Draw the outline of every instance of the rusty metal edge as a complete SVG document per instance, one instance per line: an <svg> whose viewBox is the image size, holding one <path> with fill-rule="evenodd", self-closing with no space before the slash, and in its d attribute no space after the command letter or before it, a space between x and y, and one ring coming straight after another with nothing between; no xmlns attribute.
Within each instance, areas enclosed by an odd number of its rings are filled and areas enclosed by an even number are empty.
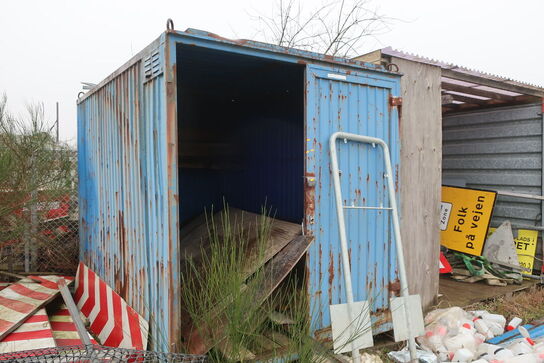
<svg viewBox="0 0 544 363"><path fill-rule="evenodd" d="M181 328L180 320L181 318L181 306L179 250L179 213L178 156L178 134L177 101L177 72L175 58L176 60L176 52L175 41L171 37L171 32L166 32L164 37L165 47L165 67L164 67L166 87L166 97L167 161L168 184L169 236L169 254L170 256L167 268L169 277L169 323L168 321L170 351L178 353L181 348L180 344Z"/></svg>
<svg viewBox="0 0 544 363"><path fill-rule="evenodd" d="M165 39L165 33L163 33L142 50L135 55L126 62L112 73L101 81L94 87L83 95L77 99L76 104L79 105L84 101L90 96L98 91L102 88L107 84L114 80L121 74L135 64L140 61L154 50L164 43Z"/></svg>
<svg viewBox="0 0 544 363"><path fill-rule="evenodd" d="M242 48L252 49L266 53L279 54L292 58L292 62L299 58L299 63L305 63L335 65L351 68L355 70L359 69L397 76L401 73L387 70L381 66L353 59L332 56L290 48L275 45L251 40L233 40L225 38L209 32L189 28L185 31L170 30L164 32L150 44L115 71L78 99L77 104L82 102L131 66L142 59L153 50L166 42L167 37L174 36L180 39L204 41L221 43Z"/></svg>

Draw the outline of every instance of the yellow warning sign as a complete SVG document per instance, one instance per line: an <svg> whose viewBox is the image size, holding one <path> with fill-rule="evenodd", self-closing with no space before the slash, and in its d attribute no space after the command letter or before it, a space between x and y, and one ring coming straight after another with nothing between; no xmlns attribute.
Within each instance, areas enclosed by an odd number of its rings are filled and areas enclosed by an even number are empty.
<svg viewBox="0 0 544 363"><path fill-rule="evenodd" d="M518 232L517 238L514 238L514 243L518 256L518 260L521 266L527 268L531 270L531 272L524 271L521 273L528 274L532 274L532 270L533 268L536 251L538 236L538 231L532 230L527 230L519 229ZM488 236L492 234L497 228L489 228L489 232Z"/></svg>
<svg viewBox="0 0 544 363"><path fill-rule="evenodd" d="M496 197L496 192L481 190L446 186L442 186L442 198L440 218L441 238L441 244L446 247L453 250L479 256L482 254Z"/></svg>
<svg viewBox="0 0 544 363"><path fill-rule="evenodd" d="M515 240L516 248L519 262L522 267L530 268L531 272L523 272L527 274L532 274L537 244L538 235L538 231L530 230L518 230L518 236Z"/></svg>

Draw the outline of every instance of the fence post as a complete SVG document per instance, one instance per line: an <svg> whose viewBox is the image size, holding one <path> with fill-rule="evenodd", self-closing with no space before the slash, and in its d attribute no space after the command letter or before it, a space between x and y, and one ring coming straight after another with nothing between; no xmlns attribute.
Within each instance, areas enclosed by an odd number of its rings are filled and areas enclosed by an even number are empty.
<svg viewBox="0 0 544 363"><path fill-rule="evenodd" d="M36 269L38 254L38 243L37 245L38 225L37 205L38 201L36 189L31 192L30 220L30 234L31 232L30 241L31 244L30 249L31 256L30 263L30 269L34 271Z"/></svg>

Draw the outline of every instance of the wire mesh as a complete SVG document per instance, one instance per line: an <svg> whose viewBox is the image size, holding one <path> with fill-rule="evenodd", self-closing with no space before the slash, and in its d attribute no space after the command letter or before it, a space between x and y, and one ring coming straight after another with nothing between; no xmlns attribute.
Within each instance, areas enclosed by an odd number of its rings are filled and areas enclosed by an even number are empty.
<svg viewBox="0 0 544 363"><path fill-rule="evenodd" d="M33 189L22 188L18 190L14 188L0 190L0 196L3 200L0 205L4 212L0 214L0 269L12 272L53 272L71 275L75 273L77 266L79 250L77 189L77 160L74 153L66 158L68 171L64 180L41 184L39 188Z"/></svg>
<svg viewBox="0 0 544 363"><path fill-rule="evenodd" d="M46 362L58 363L71 362L91 363L108 362L133 362L182 363L191 363L206 362L206 356L202 355L194 355L174 353L162 353L119 348L115 348L92 345L86 346L81 345L75 346L48 348L0 354L0 361L19 362L23 363Z"/></svg>

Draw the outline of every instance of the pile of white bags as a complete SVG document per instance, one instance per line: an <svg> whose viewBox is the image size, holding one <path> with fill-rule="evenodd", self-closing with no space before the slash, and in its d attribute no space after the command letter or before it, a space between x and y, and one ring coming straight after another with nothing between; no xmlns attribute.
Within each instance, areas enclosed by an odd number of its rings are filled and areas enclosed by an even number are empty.
<svg viewBox="0 0 544 363"><path fill-rule="evenodd" d="M532 339L526 329L518 327L522 337L509 342L503 345L494 345L485 342L489 339L501 335L506 331L515 329L521 324L521 319L515 318L507 324L504 316L497 314L492 314L486 311L465 311L458 307L431 311L425 318L426 331L425 335L417 338L418 343L422 349L435 354L438 362L509 363L544 363L544 338Z"/></svg>

